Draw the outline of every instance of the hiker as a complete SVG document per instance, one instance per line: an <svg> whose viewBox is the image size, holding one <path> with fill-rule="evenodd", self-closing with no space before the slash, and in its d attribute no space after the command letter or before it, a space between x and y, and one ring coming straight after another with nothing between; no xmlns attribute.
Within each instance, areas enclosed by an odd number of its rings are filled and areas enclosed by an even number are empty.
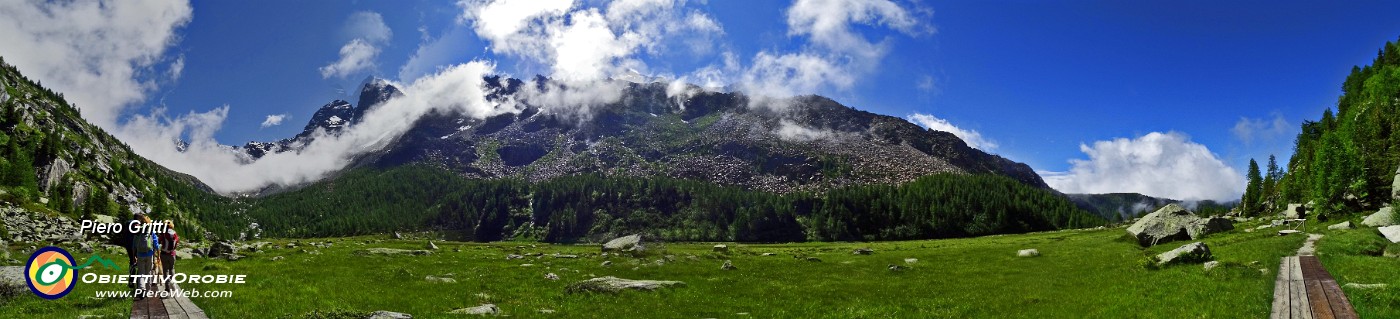
<svg viewBox="0 0 1400 319"><path fill-rule="evenodd" d="M142 300L146 294L146 290L150 288L152 270L153 264L152 260L159 249L159 240L156 233L142 233L138 232L133 234L132 248L136 255L136 260L135 268L138 276L136 286L136 300ZM144 214L139 213L135 215L143 223L150 223L151 219Z"/></svg>
<svg viewBox="0 0 1400 319"><path fill-rule="evenodd" d="M161 253L159 258L162 270L162 274L167 279L174 275L173 270L176 258L176 249L178 244L179 238L174 226L173 221L167 219L163 221L167 229L167 231L159 235L159 245ZM165 290L172 291L170 280L162 281Z"/></svg>
<svg viewBox="0 0 1400 319"><path fill-rule="evenodd" d="M118 235L114 244L124 246L128 261L129 278L136 278L137 272L137 257L134 248L133 242L138 233L134 227L130 227ZM133 225L134 222L138 222L144 215L140 213L136 213L132 217L125 225ZM136 286L135 280L128 280L128 287L135 290Z"/></svg>

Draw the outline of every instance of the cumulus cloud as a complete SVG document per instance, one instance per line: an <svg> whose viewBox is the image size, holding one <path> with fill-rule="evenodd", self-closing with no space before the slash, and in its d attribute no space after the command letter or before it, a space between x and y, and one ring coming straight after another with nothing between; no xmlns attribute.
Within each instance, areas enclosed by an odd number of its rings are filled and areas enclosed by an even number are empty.
<svg viewBox="0 0 1400 319"><path fill-rule="evenodd" d="M906 8L888 0L798 0L785 11L789 37L808 40L799 50L791 52L766 50L755 53L748 66L740 66L730 53L720 63L697 70L691 77L712 83L726 83L754 96L749 106L780 108L787 106L788 97L803 94L813 94L848 90L854 86L860 78L876 71L889 48L888 39L870 40L853 29L859 27L876 27L887 28L909 36L920 36L934 33L933 27L923 22L932 11Z"/></svg>
<svg viewBox="0 0 1400 319"><path fill-rule="evenodd" d="M291 117L287 114L275 114L273 115L267 115L264 121L260 125L261 128L265 128L273 126L281 125L285 119Z"/></svg>
<svg viewBox="0 0 1400 319"><path fill-rule="evenodd" d="M333 136L320 130L313 133L314 140L299 151L270 154L255 160L231 147L219 144L212 135L219 130L228 112L227 106L204 112L169 116L160 111L151 115L134 117L121 133L135 151L171 169L192 175L224 194L257 190L270 185L294 185L314 181L344 167L356 155L381 149L407 131L417 119L429 114L459 114L466 117L482 119L490 116L519 110L496 103L487 103L482 78L494 70L494 64L478 61L451 66L402 86L404 95L392 99L369 111L360 122ZM189 147L181 152L173 141L188 141Z"/></svg>
<svg viewBox="0 0 1400 319"><path fill-rule="evenodd" d="M344 30L354 38L341 47L339 51L339 59L318 69L323 77L328 79L333 77L344 78L350 75L365 71L372 70L377 67L375 61L381 50L379 46L388 41L392 36L392 31L384 22L379 13L363 11L354 13L348 18Z"/></svg>
<svg viewBox="0 0 1400 319"><path fill-rule="evenodd" d="M963 140L970 147L986 151L991 151L996 149L998 145L995 141L984 137L978 131L959 128L946 120L929 114L915 113L906 117L906 119L927 129L947 132L952 134Z"/></svg>
<svg viewBox="0 0 1400 319"><path fill-rule="evenodd" d="M1097 141L1090 145L1081 144L1080 149L1090 158L1069 160L1072 166L1068 172L1041 172L1042 176L1051 187L1066 193L1107 193L1134 192L1152 196L1183 200L1228 200L1238 198L1244 188L1244 177L1237 171L1223 162L1205 146L1191 141L1185 134L1174 132L1163 133L1155 132L1133 139L1121 138L1104 141Z"/></svg>
<svg viewBox="0 0 1400 319"><path fill-rule="evenodd" d="M424 34L422 41L418 47L406 62L399 69L398 77L399 81L412 81L422 76L431 74L437 71L440 66L449 65L455 60L461 57L462 53L466 52L471 31L469 27L459 26L453 26L444 33L435 38L426 34L426 30L423 30Z"/></svg>
<svg viewBox="0 0 1400 319"><path fill-rule="evenodd" d="M78 106L87 120L106 129L114 128L120 115L131 106L144 100L149 93L156 89L155 80L144 74L161 74L151 69L178 38L175 33L192 19L192 9L186 0L142 0L120 1L76 0L72 1L0 1L0 52L6 62L16 66L29 77L40 80L44 86L64 93L65 97Z"/></svg>
<svg viewBox="0 0 1400 319"><path fill-rule="evenodd" d="M594 82L625 74L633 70L647 71L647 66L638 58L641 54L658 55L666 54L670 44L679 43L689 51L702 52L711 48L712 38L723 33L721 26L706 14L686 7L686 1L668 0L622 0L610 2L604 7L592 7L565 0L534 1L524 0L467 1L458 2L463 11L459 20L471 24L478 37L489 43L488 48L494 53L519 58L548 68L552 79L573 83Z"/></svg>
<svg viewBox="0 0 1400 319"><path fill-rule="evenodd" d="M1233 136L1238 140L1246 144L1251 144L1256 141L1270 141L1285 136L1291 127L1279 112L1274 112L1271 119L1241 117L1231 129Z"/></svg>

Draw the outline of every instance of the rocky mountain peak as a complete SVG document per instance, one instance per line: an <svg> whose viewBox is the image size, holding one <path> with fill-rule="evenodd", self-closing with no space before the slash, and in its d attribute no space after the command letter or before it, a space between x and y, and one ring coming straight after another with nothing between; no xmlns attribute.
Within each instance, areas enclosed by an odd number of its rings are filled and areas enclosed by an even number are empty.
<svg viewBox="0 0 1400 319"><path fill-rule="evenodd" d="M318 128L323 128L329 132L339 131L353 120L355 112L353 107L349 102L342 100L335 100L319 108L305 127L304 130L308 132L313 131Z"/></svg>
<svg viewBox="0 0 1400 319"><path fill-rule="evenodd" d="M371 76L367 78L362 82L359 97L353 112L352 117L352 122L358 122L368 110L381 104L394 97L403 95L401 91L391 83L384 79Z"/></svg>

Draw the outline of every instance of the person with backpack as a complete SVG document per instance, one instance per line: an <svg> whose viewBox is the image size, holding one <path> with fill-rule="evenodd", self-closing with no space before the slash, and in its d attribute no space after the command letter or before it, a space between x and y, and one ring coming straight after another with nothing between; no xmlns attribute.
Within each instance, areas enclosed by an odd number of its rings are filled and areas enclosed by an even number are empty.
<svg viewBox="0 0 1400 319"><path fill-rule="evenodd" d="M176 258L176 249L179 241L179 237L174 226L173 221L167 219L163 221L167 229L166 232L159 234L160 262L163 276L173 276L173 269ZM173 290L171 286L173 284L168 280L163 281L165 290L169 291Z"/></svg>
<svg viewBox="0 0 1400 319"><path fill-rule="evenodd" d="M133 235L132 249L136 255L136 263L135 268L137 273L136 282L136 300L142 300L150 287L153 262L152 260L159 249L159 241L158 234L151 232L142 233L138 232ZM138 213L136 216L145 224L149 224L152 220L145 215Z"/></svg>

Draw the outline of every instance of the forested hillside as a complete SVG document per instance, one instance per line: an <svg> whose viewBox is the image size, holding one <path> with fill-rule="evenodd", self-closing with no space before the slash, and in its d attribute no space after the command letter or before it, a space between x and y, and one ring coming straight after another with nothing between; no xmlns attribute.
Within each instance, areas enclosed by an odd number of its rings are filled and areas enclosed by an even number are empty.
<svg viewBox="0 0 1400 319"><path fill-rule="evenodd" d="M663 240L777 242L817 240L888 240L960 237L1096 226L1104 222L1055 193L1026 185L1004 176L944 174L930 175L900 186L883 185L847 187L820 193L773 194L695 181L660 178L606 178L593 175L571 176L535 183L512 180L484 180L459 178L439 168L413 165L383 170L360 170L305 188L260 199L247 213L262 226L265 235L298 237L366 234L405 229L438 229L476 241L535 240L550 242L596 241L629 233L644 233Z"/></svg>
<svg viewBox="0 0 1400 319"><path fill-rule="evenodd" d="M1262 172L1257 162L1251 161L1249 176L1250 182L1243 199L1245 213L1256 215L1276 212L1289 203L1315 202L1314 210L1320 217L1376 208L1396 200L1392 194L1393 183L1400 161L1400 42L1387 42L1380 50L1371 65L1353 68L1342 85L1342 94L1338 99L1335 110L1328 108L1317 121L1304 121L1295 142L1295 152L1287 164L1287 173L1275 168L1272 157Z"/></svg>
<svg viewBox="0 0 1400 319"><path fill-rule="evenodd" d="M69 104L62 96L23 76L13 67L0 61L0 173L0 203L34 213L79 218L91 218L95 215L112 216L119 219L127 218L134 212L150 212L158 219L172 219L178 221L177 227L189 238L199 239L210 233L237 233L240 223L228 223L206 227L198 221L228 214L227 206L230 201L209 191L206 186L192 177L169 170L133 153L128 145L80 118L78 106Z"/></svg>

